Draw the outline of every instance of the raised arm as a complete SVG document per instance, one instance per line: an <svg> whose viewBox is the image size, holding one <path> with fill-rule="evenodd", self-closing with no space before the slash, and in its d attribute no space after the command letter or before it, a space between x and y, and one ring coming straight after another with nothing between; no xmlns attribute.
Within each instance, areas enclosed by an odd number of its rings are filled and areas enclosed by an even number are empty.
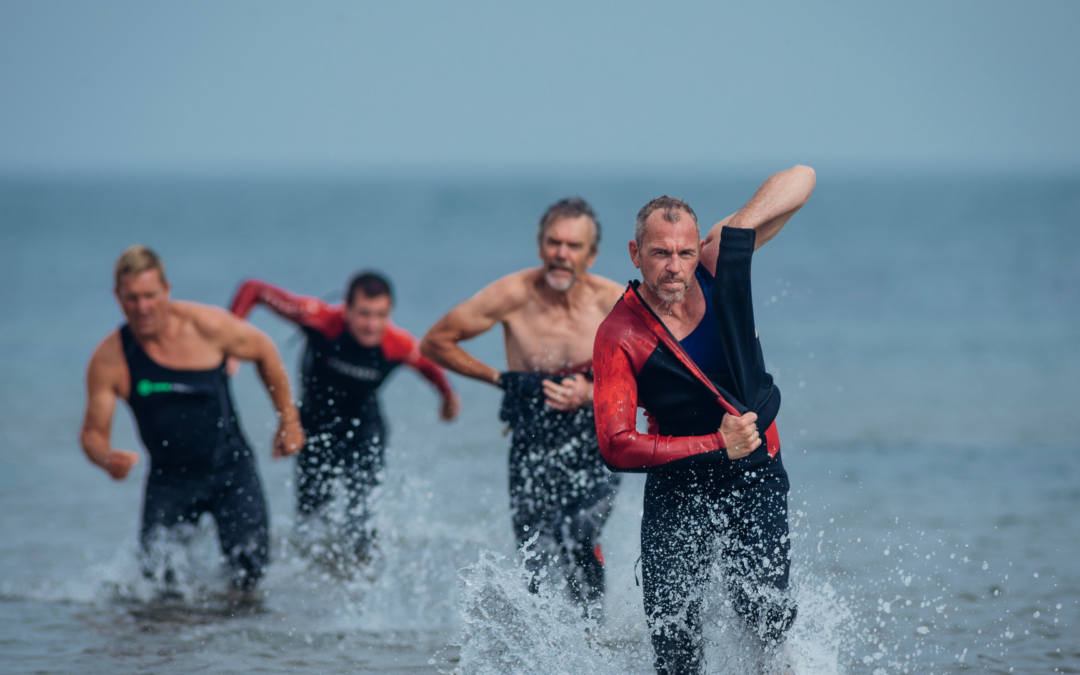
<svg viewBox="0 0 1080 675"><path fill-rule="evenodd" d="M501 376L500 371L484 363L461 348L457 343L470 339L486 332L524 304L527 292L523 273L515 273L494 282L469 299L455 307L431 327L420 341L420 352L436 364L459 374L491 384L498 385Z"/></svg>
<svg viewBox="0 0 1080 675"><path fill-rule="evenodd" d="M87 401L79 437L81 448L89 461L108 473L115 480L123 480L139 460L139 455L131 451L111 448L111 423L114 416L117 400L122 393L127 372L118 333L114 332L96 348L89 362L86 375Z"/></svg>
<svg viewBox="0 0 1080 675"><path fill-rule="evenodd" d="M706 235L705 244L701 252L701 261L710 272L715 269L722 227L756 229L756 249L760 247L773 238L793 215L807 202L816 184L816 173L809 167L798 165L792 168L770 176L743 208L714 225Z"/></svg>
<svg viewBox="0 0 1080 675"><path fill-rule="evenodd" d="M253 362L279 416L279 426L273 442L273 457L278 458L299 452L304 444L304 435L299 423L299 415L293 401L286 369L275 345L267 335L250 324L229 313L213 307L185 304L195 320L196 327L210 341L220 347L227 356L241 360Z"/></svg>
<svg viewBox="0 0 1080 675"><path fill-rule="evenodd" d="M340 334L344 328L342 309L315 298L295 295L265 282L253 278L243 282L234 295L230 308L231 313L246 319L256 305L262 304L281 317L298 325L313 328L328 336Z"/></svg>

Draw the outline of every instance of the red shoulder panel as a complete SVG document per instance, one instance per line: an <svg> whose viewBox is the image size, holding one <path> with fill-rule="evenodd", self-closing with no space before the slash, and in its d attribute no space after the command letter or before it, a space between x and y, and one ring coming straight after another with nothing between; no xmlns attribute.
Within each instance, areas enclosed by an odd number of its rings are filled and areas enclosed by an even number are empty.
<svg viewBox="0 0 1080 675"><path fill-rule="evenodd" d="M451 396L453 392L444 370L420 354L418 342L415 337L405 330L390 324L385 334L381 346L382 355L388 360L403 363L410 366L431 382L439 391L444 398Z"/></svg>
<svg viewBox="0 0 1080 675"><path fill-rule="evenodd" d="M641 434L636 429L638 393L637 377L646 361L658 345L660 338L629 305L628 295L636 297L633 288L629 288L599 328L594 346L594 406L600 451L607 463L618 469L638 469L656 466L724 447L719 433L702 436L671 437L652 433Z"/></svg>

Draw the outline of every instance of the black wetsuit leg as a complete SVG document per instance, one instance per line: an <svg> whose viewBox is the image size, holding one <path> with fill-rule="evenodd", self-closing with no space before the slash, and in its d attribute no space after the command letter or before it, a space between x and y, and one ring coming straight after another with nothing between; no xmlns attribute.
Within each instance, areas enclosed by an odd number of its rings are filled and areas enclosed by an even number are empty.
<svg viewBox="0 0 1080 675"><path fill-rule="evenodd" d="M216 477L215 490L210 505L210 512L216 521L221 549L232 572L232 584L238 588L249 589L254 587L262 576L269 559L269 519L267 506L259 477L249 453L247 462L239 462L233 467L221 470Z"/></svg>
<svg viewBox="0 0 1080 675"><path fill-rule="evenodd" d="M322 518L331 527L332 535L343 539L347 549L360 559L367 556L374 534L368 526L370 518L369 500L371 493L380 482L384 461L384 431L381 426L377 430L369 423L366 436L349 438L348 433L336 428L331 431L310 431L307 444L296 465L298 511L303 516ZM328 512L336 485L346 497L344 522L329 522Z"/></svg>
<svg viewBox="0 0 1080 675"><path fill-rule="evenodd" d="M184 471L180 473L151 472L147 480L140 533L144 574L152 578L157 570L163 570L167 582L173 581L173 572L166 561L157 559L156 541L161 537L184 540L186 536L186 526L194 527L205 512L215 519L221 548L234 588L252 589L262 576L269 559L269 523L268 512L260 481L249 448L238 446L235 450L239 457L235 462L206 471Z"/></svg>
<svg viewBox="0 0 1080 675"><path fill-rule="evenodd" d="M759 484L722 497L711 490L684 490L674 494L647 489L642 527L642 561L644 600L656 657L656 670L665 675L703 672L701 617L704 590L708 589L713 563L718 561L733 607L749 630L769 645L775 645L795 619L796 607L786 593L790 563L787 517L787 491L784 487Z"/></svg>
<svg viewBox="0 0 1080 675"><path fill-rule="evenodd" d="M501 385L506 391L500 415L514 429L509 460L510 502L514 531L519 547L534 537L526 567L533 574L529 589L538 590L540 569L550 568L566 579L574 596L583 604L596 604L602 597L605 587L603 566L597 554L597 540L610 513L620 479L604 467L599 452L592 407L588 406L569 412L557 411L544 403L542 375L510 372L503 375Z"/></svg>

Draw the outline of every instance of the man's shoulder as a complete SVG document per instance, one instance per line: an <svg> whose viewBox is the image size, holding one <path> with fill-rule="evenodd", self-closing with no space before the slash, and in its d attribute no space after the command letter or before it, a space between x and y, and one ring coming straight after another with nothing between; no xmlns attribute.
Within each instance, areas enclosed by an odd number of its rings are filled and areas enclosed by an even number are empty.
<svg viewBox="0 0 1080 675"><path fill-rule="evenodd" d="M189 301L171 301L170 306L171 312L183 321L192 323L201 330L208 330L212 332L219 330L227 323L232 323L236 321L236 316L223 309L215 306Z"/></svg>
<svg viewBox="0 0 1080 675"><path fill-rule="evenodd" d="M622 341L630 335L629 331L643 330L644 328L636 313L629 307L622 294L620 296L598 329L598 336L603 335L606 340L616 341Z"/></svg>
<svg viewBox="0 0 1080 675"><path fill-rule="evenodd" d="M120 330L115 329L102 339L94 349L88 363L88 374L101 376L106 374L119 372L126 364Z"/></svg>
<svg viewBox="0 0 1080 675"><path fill-rule="evenodd" d="M527 268L504 276L492 282L477 294L476 299L482 299L485 305L493 305L499 308L501 314L505 315L524 305L536 292L536 284L542 273L541 268Z"/></svg>
<svg viewBox="0 0 1080 675"><path fill-rule="evenodd" d="M587 274L584 280L592 295L599 301L611 308L620 299L625 291L626 287L608 278L593 274Z"/></svg>

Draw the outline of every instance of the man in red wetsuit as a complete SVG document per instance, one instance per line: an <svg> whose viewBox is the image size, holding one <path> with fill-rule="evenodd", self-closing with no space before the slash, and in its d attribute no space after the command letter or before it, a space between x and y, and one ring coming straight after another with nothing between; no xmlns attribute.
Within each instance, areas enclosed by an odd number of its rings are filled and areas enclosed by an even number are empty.
<svg viewBox="0 0 1080 675"><path fill-rule="evenodd" d="M245 280L235 295L230 309L244 318L259 303L301 327L307 339L302 365L303 394L300 419L309 439L297 462L297 488L298 510L302 518L317 516L330 530L330 544L336 557L367 559L373 534L367 526L369 515L367 500L372 489L379 483L386 441L386 431L376 392L395 367L403 363L423 374L441 393L440 417L447 422L455 418L461 406L442 369L421 355L416 338L391 323L392 293L386 278L372 272L362 272L349 281L344 305L332 305L315 298L294 295L259 280ZM344 527L339 528L328 515L336 484L344 488L348 502Z"/></svg>
<svg viewBox="0 0 1080 675"><path fill-rule="evenodd" d="M659 673L698 673L704 670L700 616L712 570L718 561L735 611L762 642L763 655L775 650L795 618L796 607L786 593L790 560L786 504L789 482L782 463L775 421L781 396L766 370L753 318L750 266L753 251L773 237L810 196L815 184L814 171L801 165L772 176L742 209L719 223L701 241L696 216L686 203L665 196L651 201L638 213L634 240L628 243L632 261L642 274L642 282L632 282L599 329L594 349L596 423L601 454L613 470L647 472L642 525L642 561L644 601ZM636 431L636 408L645 408L650 424L646 434Z"/></svg>

